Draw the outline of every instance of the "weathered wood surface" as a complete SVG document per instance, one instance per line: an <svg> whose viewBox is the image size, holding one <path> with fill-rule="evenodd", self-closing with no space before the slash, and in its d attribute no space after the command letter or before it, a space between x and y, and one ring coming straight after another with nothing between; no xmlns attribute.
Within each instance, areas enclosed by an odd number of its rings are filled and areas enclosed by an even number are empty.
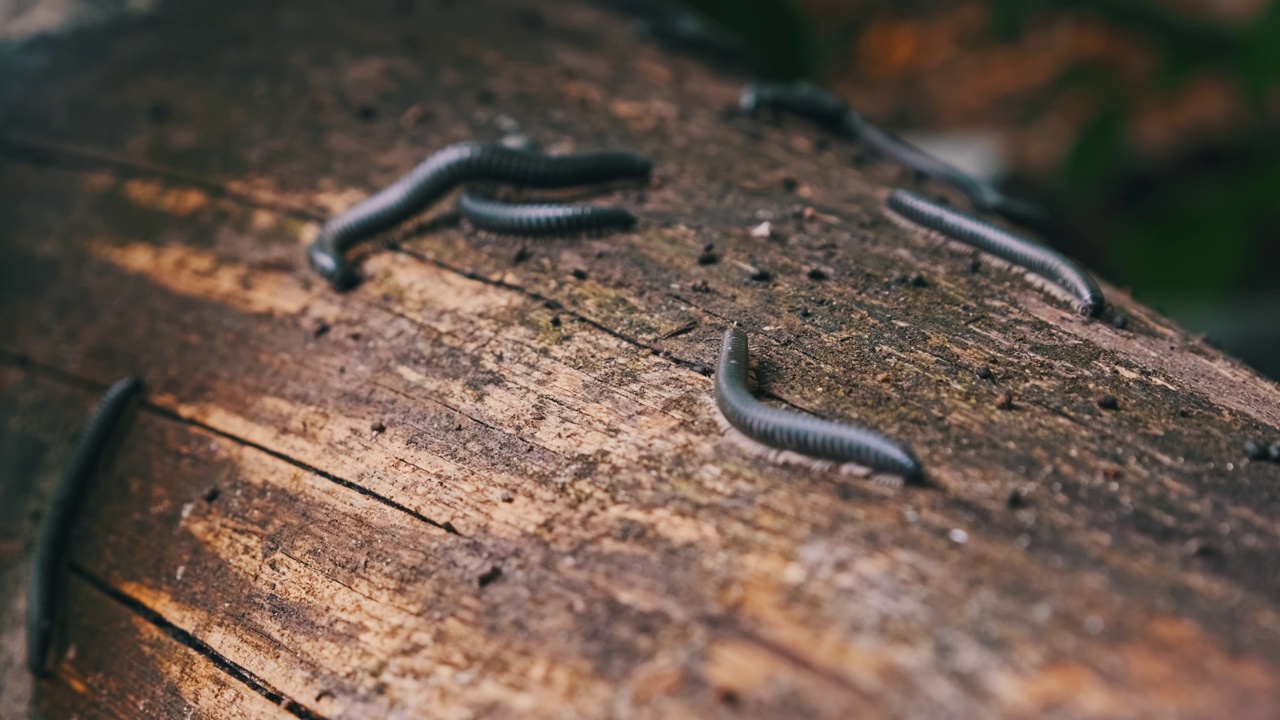
<svg viewBox="0 0 1280 720"><path fill-rule="evenodd" d="M897 172L851 165L846 148L824 145L806 128L725 119L739 82L641 43L618 17L579 4L287 2L239 5L177 0L147 23L53 41L0 83L0 469L3 473L0 713L85 717L1274 717L1280 710L1280 465L1241 462L1244 439L1280 435L1280 390L1109 287L1129 327L1082 321L1020 280L890 223L880 204ZM368 283L337 296L307 271L301 251L323 217L387 182L448 141L496 136L495 116L508 115L554 149L631 147L656 159L658 183L614 195L644 219L636 233L526 245L469 231L439 212L363 262ZM912 444L941 488L892 490L833 473L774 466L749 455L717 431L707 375L724 325L737 320L752 331L761 382L771 395L825 416L858 420ZM95 486L74 547L68 622L55 678L32 687L22 668L22 587L34 524L73 436L106 383L135 372L153 388L116 461ZM777 237L754 239L745 230L769 216ZM1103 393L1119 399L1115 413L1096 407ZM696 262L711 243L721 262Z"/></svg>

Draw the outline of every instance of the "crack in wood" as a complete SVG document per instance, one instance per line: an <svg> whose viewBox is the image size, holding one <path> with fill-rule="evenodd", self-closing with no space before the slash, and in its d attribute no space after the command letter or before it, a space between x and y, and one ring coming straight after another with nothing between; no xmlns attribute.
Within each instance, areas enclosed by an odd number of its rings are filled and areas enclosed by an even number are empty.
<svg viewBox="0 0 1280 720"><path fill-rule="evenodd" d="M250 207L272 210L304 220L323 221L323 216L310 211L263 201L227 188L223 183L186 175L180 172L86 148L41 140L7 138L0 135L0 155L41 165L56 165L60 156L81 162L119 169L149 177L158 181L176 182L194 185L218 194L227 199ZM555 303L563 313L614 338L654 354L678 366L690 369L705 377L711 377L711 368L701 363L683 358L614 329L578 312L561 306L559 302L521 286L483 276L401 247L395 242L390 249L421 262L487 285L515 292L540 303ZM691 332L698 323L694 320L693 327L680 328L659 338L669 339ZM718 317L715 313L681 298L675 298L702 312ZM433 226L441 219L426 221Z"/></svg>
<svg viewBox="0 0 1280 720"><path fill-rule="evenodd" d="M699 321L693 320L678 328L662 335L660 339L669 339L687 334L691 332L699 326Z"/></svg>
<svg viewBox="0 0 1280 720"><path fill-rule="evenodd" d="M553 302L557 311L589 326L614 338L640 349L648 351L680 367L691 370L706 377L711 376L711 369L701 363L679 357L672 353L604 325L600 322L569 308L565 307L558 301L521 286L512 284L502 280L495 280L473 272L467 271L430 257L400 248L399 253L424 263L490 286L515 292L529 299L550 306Z"/></svg>
<svg viewBox="0 0 1280 720"><path fill-rule="evenodd" d="M243 446L257 450L300 469L314 474L338 485L363 495L427 524L455 535L462 535L449 521L441 522L432 519L415 510L351 481L328 472L278 451L191 418L185 417L170 409L145 401L140 408L168 420L200 429ZM72 373L0 351L0 364L36 371L56 381L101 393L107 386L95 381L77 376Z"/></svg>
<svg viewBox="0 0 1280 720"><path fill-rule="evenodd" d="M71 563L68 568L71 573L84 581L98 591L156 627L175 641L206 659L224 673L296 717L306 720L327 720L324 716L280 692L251 671L224 656L188 631L180 627L140 600L113 586L108 582L75 563Z"/></svg>
<svg viewBox="0 0 1280 720"><path fill-rule="evenodd" d="M8 138L0 135L0 155L42 166L59 166L59 159L69 159L88 164L118 169L164 182L176 182L197 186L249 207L273 210L299 219L322 222L325 216L312 211L260 200L228 188L224 183L187 175L177 171L87 148L42 140ZM701 363L681 358L600 323L575 311L561 307L561 312L612 337L659 356L679 366L687 368L707 377L711 375L711 369ZM501 280L494 280L400 247L394 242L390 249L424 263L484 284L516 292L540 303L558 302L541 294ZM435 227L442 219L436 218L417 225ZM668 339L685 333L678 331L663 337ZM689 304L696 309L713 314L695 305Z"/></svg>
<svg viewBox="0 0 1280 720"><path fill-rule="evenodd" d="M198 428L245 446L259 451L353 491L406 514L420 521L456 535L461 535L450 522L438 522L404 505L353 482L291 457L286 454L179 414L167 408L145 403L144 408L162 417Z"/></svg>

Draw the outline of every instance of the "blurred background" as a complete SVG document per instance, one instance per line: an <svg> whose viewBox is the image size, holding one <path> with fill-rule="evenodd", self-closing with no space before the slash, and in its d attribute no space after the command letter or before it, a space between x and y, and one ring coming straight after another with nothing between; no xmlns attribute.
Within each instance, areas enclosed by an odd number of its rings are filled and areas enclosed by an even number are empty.
<svg viewBox="0 0 1280 720"><path fill-rule="evenodd" d="M638 32L749 77L814 80L843 97L865 116L980 176L992 178L1052 209L1055 216L1050 243L1265 373L1280 379L1280 0L706 0L599 0L634 17ZM46 33L123 14L146 14L158 0L0 0L0 45L12 46Z"/></svg>

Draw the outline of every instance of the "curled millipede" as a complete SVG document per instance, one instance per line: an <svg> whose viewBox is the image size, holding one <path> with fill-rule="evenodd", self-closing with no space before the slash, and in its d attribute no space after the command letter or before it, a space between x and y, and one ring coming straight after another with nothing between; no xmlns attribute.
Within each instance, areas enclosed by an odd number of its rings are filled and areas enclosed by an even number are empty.
<svg viewBox="0 0 1280 720"><path fill-rule="evenodd" d="M739 328L731 327L724 333L715 378L715 401L724 419L733 427L751 439L778 450L789 451L812 458L840 463L855 463L875 470L899 475L908 481L919 483L924 481L923 468L911 452L894 442L870 431L856 427L769 406L755 398L748 385L749 352L747 334Z"/></svg>
<svg viewBox="0 0 1280 720"><path fill-rule="evenodd" d="M327 222L308 250L311 266L337 289L349 288L357 282L357 273L343 254L359 241L399 224L459 185L471 182L505 183L538 188L561 188L647 176L653 167L650 161L636 154L623 152L601 152L559 156L549 156L496 144L465 142L449 146L437 152L391 185Z"/></svg>
<svg viewBox="0 0 1280 720"><path fill-rule="evenodd" d="M807 82L789 84L768 83L749 85L740 93L739 106L744 113L755 114L763 110L787 113L807 119L833 133L860 143L904 167L955 189L965 195L976 209L998 213L1014 221L1036 224L1044 221L1044 212L1033 205L1006 196L990 184L977 179L889 132L867 121L840 99Z"/></svg>
<svg viewBox="0 0 1280 720"><path fill-rule="evenodd" d="M1009 263L1022 268L1056 285L1068 293L1077 311L1085 317L1097 317L1104 309L1105 301L1102 291L1090 275L1074 262L1048 247L957 211L930 201L910 191L899 189L890 194L887 205L895 212L914 223L951 239L991 254Z"/></svg>
<svg viewBox="0 0 1280 720"><path fill-rule="evenodd" d="M508 203L485 197L472 190L465 190L458 200L459 213L477 228L499 233L519 235L571 234L631 227L637 222L635 216L623 208L584 206L555 203Z"/></svg>
<svg viewBox="0 0 1280 720"><path fill-rule="evenodd" d="M50 501L48 509L41 522L36 543L29 586L27 613L27 661L29 670L39 678L48 673L48 659L59 609L62 578L72 527L89 482L109 451L113 440L118 438L118 426L121 419L141 396L145 384L138 378L130 377L117 382L107 391L90 421L81 434Z"/></svg>

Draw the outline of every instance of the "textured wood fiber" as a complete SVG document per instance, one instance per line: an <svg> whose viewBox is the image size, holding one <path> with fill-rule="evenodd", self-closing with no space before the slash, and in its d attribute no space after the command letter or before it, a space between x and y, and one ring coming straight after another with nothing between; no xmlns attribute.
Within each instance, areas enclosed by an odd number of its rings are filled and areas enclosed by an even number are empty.
<svg viewBox="0 0 1280 720"><path fill-rule="evenodd" d="M0 83L0 242L0 335L5 518L0 691L51 716L554 717L1272 717L1279 706L1280 465L1241 462L1243 440L1280 434L1280 390L1108 286L1129 327L1084 321L1022 280L893 223L881 206L889 186L912 181L881 165L862 166L805 127L725 118L740 82L644 44L615 16L579 4L288 2L234 6L191 0L169 4L152 21L41 44L41 59ZM323 220L453 140L495 137L503 114L553 149L632 148L656 159L656 182L607 197L643 218L632 234L530 243L473 232L438 210L365 255L363 286L338 296L307 270L301 251ZM911 444L940 488L891 490L851 477L761 461L719 434L708 374L724 325L737 320L751 331L763 390L781 402L867 425ZM152 392L116 459L96 484L75 541L68 615L55 679L30 687L21 668L22 575L32 529L74 433L107 383L130 372L146 377ZM1116 396L1120 410L1100 410L1098 396ZM746 232L768 218L772 238Z"/></svg>

